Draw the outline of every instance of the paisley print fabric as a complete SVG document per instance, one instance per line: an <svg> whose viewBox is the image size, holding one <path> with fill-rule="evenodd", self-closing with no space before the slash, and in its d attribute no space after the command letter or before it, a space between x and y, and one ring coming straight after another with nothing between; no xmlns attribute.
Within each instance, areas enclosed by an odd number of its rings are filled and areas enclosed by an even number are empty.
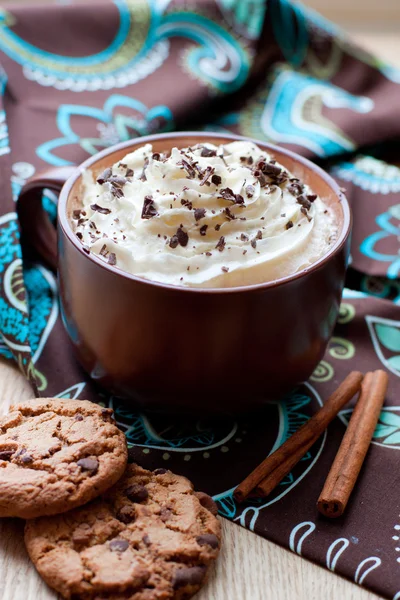
<svg viewBox="0 0 400 600"><path fill-rule="evenodd" d="M392 140L399 136L400 72L351 44L346 34L297 2L286 0L73 0L55 5L20 7L13 3L0 11L0 176L3 190L0 202L0 356L16 363L32 384L35 395L86 398L112 407L136 459L147 468L165 465L191 478L198 487L214 495L221 515L389 598L400 598L400 532L398 500L393 482L397 472L400 443L400 263L399 251L400 223L400 156ZM76 164L116 142L155 132L192 128L232 132L280 144L321 163L345 186L354 214L352 260L338 322L327 351L310 379L283 399L269 402L257 417L192 420L141 414L122 399L97 390L70 353L62 323L55 277L21 246L16 204L20 189L30 176L46 167ZM366 370L384 368L390 373L390 387L367 460L345 516L334 523L323 520L314 505L352 413L352 407L347 407L269 498L236 506L232 490L249 471L307 421L351 369ZM51 219L55 221L57 195L45 190L42 202Z"/></svg>

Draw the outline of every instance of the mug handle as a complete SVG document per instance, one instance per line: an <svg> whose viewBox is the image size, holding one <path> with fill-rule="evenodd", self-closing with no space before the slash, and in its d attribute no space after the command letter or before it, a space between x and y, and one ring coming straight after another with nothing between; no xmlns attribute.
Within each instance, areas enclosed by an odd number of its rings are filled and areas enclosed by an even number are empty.
<svg viewBox="0 0 400 600"><path fill-rule="evenodd" d="M76 171L76 166L66 166L44 170L34 175L26 181L20 192L17 203L17 212L22 236L29 244L40 256L46 265L54 271L57 271L57 232L42 205L42 194L44 189L50 189L56 192L60 192L67 179Z"/></svg>

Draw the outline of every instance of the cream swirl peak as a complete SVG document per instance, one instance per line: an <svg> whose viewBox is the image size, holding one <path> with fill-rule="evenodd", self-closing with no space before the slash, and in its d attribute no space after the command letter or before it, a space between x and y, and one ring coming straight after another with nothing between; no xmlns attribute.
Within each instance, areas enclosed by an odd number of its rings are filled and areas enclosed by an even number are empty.
<svg viewBox="0 0 400 600"><path fill-rule="evenodd" d="M94 253L110 264L143 278L168 284L203 287L227 287L254 284L284 277L306 268L325 254L337 236L337 224L332 211L304 184L253 143L246 141L237 141L224 145L203 144L181 149L173 148L169 155L154 153L151 145L147 144L126 156L99 176L95 182L91 171L84 172L84 191L81 210L74 210L73 221L76 234L87 251Z"/></svg>

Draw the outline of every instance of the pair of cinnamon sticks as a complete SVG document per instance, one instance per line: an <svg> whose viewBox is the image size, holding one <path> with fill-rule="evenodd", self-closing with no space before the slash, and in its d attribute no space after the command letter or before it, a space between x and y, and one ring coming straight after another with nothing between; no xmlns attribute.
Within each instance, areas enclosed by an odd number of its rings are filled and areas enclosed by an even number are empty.
<svg viewBox="0 0 400 600"><path fill-rule="evenodd" d="M385 397L388 383L388 376L386 372L379 370L365 374L355 371L351 372L318 412L279 448L262 462L235 490L234 497L239 503L250 497L267 497L301 459L327 428L329 424L356 393L361 392L342 442L317 503L318 510L327 517L336 518L343 514L359 474L377 423Z"/></svg>

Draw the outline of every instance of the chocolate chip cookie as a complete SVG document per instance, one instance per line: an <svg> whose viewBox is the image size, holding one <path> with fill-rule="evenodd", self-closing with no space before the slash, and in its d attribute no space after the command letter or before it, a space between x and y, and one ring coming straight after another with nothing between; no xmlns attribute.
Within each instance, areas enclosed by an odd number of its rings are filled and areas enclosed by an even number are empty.
<svg viewBox="0 0 400 600"><path fill-rule="evenodd" d="M126 437L116 426L110 409L105 409L88 401L53 399L38 399L13 406L8 414L0 419L0 517L15 517L30 518L61 513L81 505L93 499L113 485L123 475L127 461Z"/></svg>
<svg viewBox="0 0 400 600"><path fill-rule="evenodd" d="M30 556L40 574L48 584L68 599L93 600L184 600L197 592L206 579L208 568L218 554L220 545L220 526L216 517L205 506L216 508L212 499L202 494L199 499L193 491L193 485L186 479L162 468L151 472L129 463L124 476L116 485L90 504L61 515L28 521L25 530L25 542Z"/></svg>

